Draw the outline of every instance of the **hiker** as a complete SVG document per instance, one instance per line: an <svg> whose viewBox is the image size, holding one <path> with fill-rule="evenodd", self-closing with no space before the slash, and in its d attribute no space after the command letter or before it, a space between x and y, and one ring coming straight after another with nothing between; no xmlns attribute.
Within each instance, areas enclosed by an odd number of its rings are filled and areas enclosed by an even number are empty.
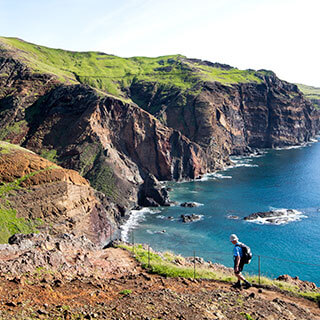
<svg viewBox="0 0 320 320"><path fill-rule="evenodd" d="M241 273L243 269L244 264L247 263L244 258L243 249L240 245L244 245L237 240L239 240L237 236L235 234L231 234L230 237L230 241L235 245L233 251L234 267L234 271L235 275L238 279L238 282L233 285L234 288L241 288L241 280L244 281L244 288L247 289L251 287L251 285L245 278Z"/></svg>

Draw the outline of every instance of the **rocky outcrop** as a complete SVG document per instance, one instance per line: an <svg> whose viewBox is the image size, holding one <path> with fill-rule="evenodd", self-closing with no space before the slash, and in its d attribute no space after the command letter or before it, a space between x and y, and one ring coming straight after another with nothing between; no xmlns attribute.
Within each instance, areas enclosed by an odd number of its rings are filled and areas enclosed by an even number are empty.
<svg viewBox="0 0 320 320"><path fill-rule="evenodd" d="M138 204L141 206L147 207L168 206L170 205L169 197L167 189L160 184L154 176L150 175L148 175L145 179L143 184L141 186L138 195Z"/></svg>
<svg viewBox="0 0 320 320"><path fill-rule="evenodd" d="M109 201L107 205L102 201L98 192L91 188L89 182L75 171L65 169L27 150L2 142L0 146L0 180L4 186L2 193L2 206L13 208L16 212L18 218L40 221L40 229L54 235L71 232L78 236L85 235L93 242L97 244L105 244L117 229L121 213L116 205Z"/></svg>
<svg viewBox="0 0 320 320"><path fill-rule="evenodd" d="M192 202L184 202L180 204L180 206L185 207L191 208L196 207L200 206L199 205L198 203Z"/></svg>
<svg viewBox="0 0 320 320"><path fill-rule="evenodd" d="M75 236L72 234L61 234L55 237L40 233L38 234L16 234L9 239L9 243L0 245L0 274L9 274L21 280L25 274L43 276L46 280L42 280L42 283L53 283L57 287L57 283L61 284L68 279L81 279L91 277L98 277L102 279L108 277L112 274L115 276L122 273L133 272L136 266L132 263L121 260L121 264L117 259L117 250L120 255L122 249L114 249L102 250L101 247L97 246L84 236Z"/></svg>
<svg viewBox="0 0 320 320"><path fill-rule="evenodd" d="M304 291L309 291L320 292L319 288L317 287L315 283L308 281L304 281L299 279L299 277L292 277L289 275L281 275L275 280L286 282L299 288L299 290Z"/></svg>

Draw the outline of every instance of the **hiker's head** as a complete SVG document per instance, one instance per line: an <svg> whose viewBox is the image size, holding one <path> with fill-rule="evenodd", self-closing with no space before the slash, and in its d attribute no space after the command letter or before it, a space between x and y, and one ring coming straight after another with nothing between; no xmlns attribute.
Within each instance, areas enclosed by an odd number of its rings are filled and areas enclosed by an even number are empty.
<svg viewBox="0 0 320 320"><path fill-rule="evenodd" d="M230 241L234 244L236 244L238 242L238 238L235 234L231 234L230 237Z"/></svg>

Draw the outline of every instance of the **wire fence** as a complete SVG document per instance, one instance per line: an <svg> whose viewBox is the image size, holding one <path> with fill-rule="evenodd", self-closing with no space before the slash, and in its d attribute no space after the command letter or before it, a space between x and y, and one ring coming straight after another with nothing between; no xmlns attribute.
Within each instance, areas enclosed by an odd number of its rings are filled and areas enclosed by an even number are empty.
<svg viewBox="0 0 320 320"><path fill-rule="evenodd" d="M211 261L206 261L201 257L210 255L212 260L216 263L220 264L224 266L220 261L222 256L227 256L232 258L232 252L211 251L201 250L193 250L188 257L184 257L192 264L193 270L193 278L205 278L201 272L208 267L214 263ZM250 265L250 271L258 277L258 283L260 286L262 277L272 277L272 275L268 275L268 272L263 272L262 266L262 262L269 260L285 262L290 264L291 267L293 263L294 264L301 265L315 268L315 272L320 269L320 264L300 261L264 255L257 254L253 254L253 256ZM147 250L148 260L147 266L150 270L151 266L151 254L156 253L148 244L144 246ZM141 244L135 242L134 232L132 232L130 242L132 246L132 251L134 255L136 254L137 246Z"/></svg>

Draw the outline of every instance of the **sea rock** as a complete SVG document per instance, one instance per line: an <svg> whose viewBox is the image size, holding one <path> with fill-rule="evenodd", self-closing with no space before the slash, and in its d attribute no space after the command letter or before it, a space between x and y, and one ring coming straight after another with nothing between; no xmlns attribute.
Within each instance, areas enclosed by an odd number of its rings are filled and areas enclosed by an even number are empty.
<svg viewBox="0 0 320 320"><path fill-rule="evenodd" d="M189 215L184 215L184 214L180 216L182 220L183 223L187 223L199 220L201 219L201 216L195 214Z"/></svg>
<svg viewBox="0 0 320 320"><path fill-rule="evenodd" d="M281 209L277 210L273 210L265 212L259 212L248 215L250 216L244 217L244 220L251 221L264 221L265 223L276 224L280 224L296 220L301 214L301 212L291 209Z"/></svg>
<svg viewBox="0 0 320 320"><path fill-rule="evenodd" d="M182 205L180 206L185 207L189 207L190 208L199 206L197 203L193 202L185 202L180 204Z"/></svg>

